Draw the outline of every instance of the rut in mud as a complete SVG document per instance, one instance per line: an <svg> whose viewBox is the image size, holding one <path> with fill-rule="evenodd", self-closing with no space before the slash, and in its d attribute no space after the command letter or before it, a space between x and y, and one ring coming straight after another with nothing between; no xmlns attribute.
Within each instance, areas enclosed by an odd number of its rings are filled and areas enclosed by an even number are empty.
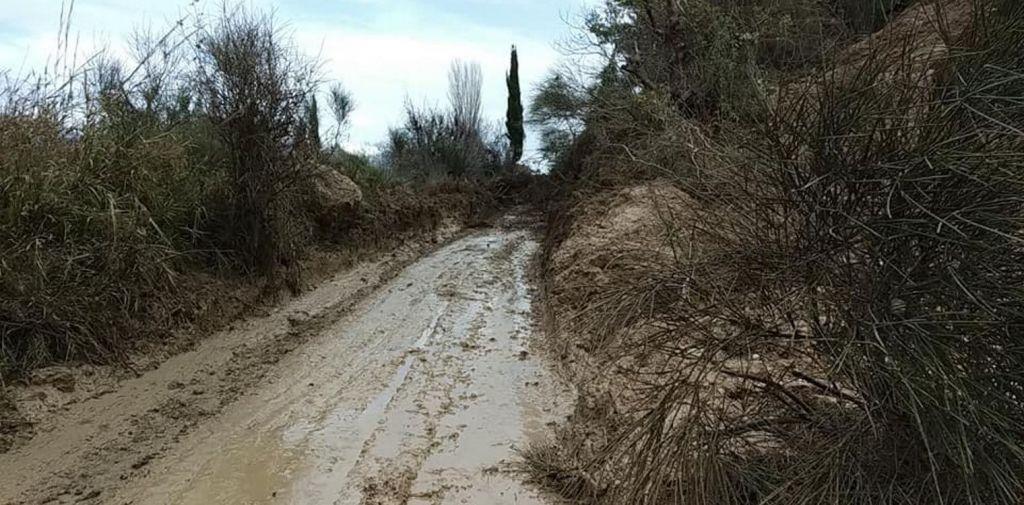
<svg viewBox="0 0 1024 505"><path fill-rule="evenodd" d="M512 470L517 450L542 437L548 424L565 417L572 394L552 375L531 347L534 331L527 269L537 245L528 231L495 228L460 239L411 265L339 316L307 325L306 342L258 374L264 376L217 414L186 423L174 437L164 437L144 455L104 449L104 433L118 428L96 428L96 436L81 437L74 451L56 447L73 422L63 424L4 457L0 470L13 470L0 480L0 504L38 501L153 504L248 504L271 503L322 504L514 504L547 503ZM207 394L196 385L167 384L177 395ZM68 484L57 490L45 484L53 477ZM285 310L274 313L294 322L295 314ZM110 406L128 412L131 406Z"/></svg>

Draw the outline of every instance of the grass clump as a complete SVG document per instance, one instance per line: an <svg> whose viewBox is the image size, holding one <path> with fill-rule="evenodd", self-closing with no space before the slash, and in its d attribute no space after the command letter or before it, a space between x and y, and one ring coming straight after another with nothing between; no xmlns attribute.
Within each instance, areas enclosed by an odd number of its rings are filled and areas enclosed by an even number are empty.
<svg viewBox="0 0 1024 505"><path fill-rule="evenodd" d="M51 116L5 115L0 121L3 166L0 235L4 251L0 279L0 346L5 373L72 358L102 360L118 356L125 347L118 344L125 336L141 331L145 319L156 325L172 322L170 313L153 313L155 297L164 292L173 297L177 267L187 260L181 252L206 246L207 238L195 233L207 217L204 206L224 180L216 171L206 171L194 165L195 155L188 147L186 129L162 129L140 123L124 124L132 119L110 117L85 126L78 140L69 140L66 127Z"/></svg>

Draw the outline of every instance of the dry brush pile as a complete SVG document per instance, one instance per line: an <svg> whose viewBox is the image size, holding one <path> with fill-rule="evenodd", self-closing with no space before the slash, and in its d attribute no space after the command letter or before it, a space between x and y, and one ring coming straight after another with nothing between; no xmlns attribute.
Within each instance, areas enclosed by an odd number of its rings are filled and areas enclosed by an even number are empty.
<svg viewBox="0 0 1024 505"><path fill-rule="evenodd" d="M1024 10L1015 2L924 2L909 7L893 26L916 29L882 33L864 54L766 85L760 106L706 123L708 110L733 110L702 99L660 94L680 114L641 133L644 123L587 116L587 131L576 141L590 143L592 156L572 156L571 194L548 248L549 295L561 341L558 346L583 392L577 412L553 446L533 448L524 454L534 476L576 501L600 503L958 504L1019 503L1024 494L1024 344L1024 234ZM652 181L634 189L593 190L620 185L615 163ZM642 91L628 97L633 115L658 94Z"/></svg>

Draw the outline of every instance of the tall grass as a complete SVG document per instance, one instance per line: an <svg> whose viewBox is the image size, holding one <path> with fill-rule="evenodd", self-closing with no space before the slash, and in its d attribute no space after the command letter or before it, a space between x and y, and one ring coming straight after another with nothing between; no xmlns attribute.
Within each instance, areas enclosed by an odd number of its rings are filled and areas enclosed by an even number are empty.
<svg viewBox="0 0 1024 505"><path fill-rule="evenodd" d="M48 72L20 80L9 78L0 93L0 335L0 378L44 364L71 359L106 361L117 358L144 336L163 335L196 312L202 301L180 287L180 272L215 267L230 271L258 267L263 275L294 259L297 244L279 231L306 227L285 201L289 180L307 155L294 142L293 127L312 80L313 65L289 48L285 35L275 29L270 19L244 10L227 11L212 25L186 30L184 20L162 36L139 32L132 40L134 61L120 62L100 53L77 65L64 55Z"/></svg>
<svg viewBox="0 0 1024 505"><path fill-rule="evenodd" d="M174 265L191 239L187 229L203 216L198 202L215 185L215 175L202 174L191 180L182 173L191 162L172 136L143 131L130 145L116 141L108 132L85 132L81 141L69 142L61 125L46 117L5 117L0 121L3 149L2 205L4 210L0 229L3 251L0 315L0 347L4 366L19 369L73 357L100 359L119 355L117 341L137 330L135 321L152 318L155 324L167 321L158 314L145 314L149 296L155 292L174 293Z"/></svg>

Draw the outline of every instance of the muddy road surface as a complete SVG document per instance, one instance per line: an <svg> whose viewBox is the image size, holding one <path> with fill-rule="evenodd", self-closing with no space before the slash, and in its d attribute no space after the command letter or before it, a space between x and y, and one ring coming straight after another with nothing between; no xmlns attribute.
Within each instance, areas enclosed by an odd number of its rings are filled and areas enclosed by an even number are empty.
<svg viewBox="0 0 1024 505"><path fill-rule="evenodd" d="M572 395L552 374L530 344L536 338L527 271L536 246L530 232L506 227L477 232L444 246L387 276L383 264L363 265L340 275L320 288L206 342L197 349L106 393L66 408L32 440L0 457L0 503L229 504L553 504L524 483L514 469L516 450L544 436L548 424L565 417Z"/></svg>

